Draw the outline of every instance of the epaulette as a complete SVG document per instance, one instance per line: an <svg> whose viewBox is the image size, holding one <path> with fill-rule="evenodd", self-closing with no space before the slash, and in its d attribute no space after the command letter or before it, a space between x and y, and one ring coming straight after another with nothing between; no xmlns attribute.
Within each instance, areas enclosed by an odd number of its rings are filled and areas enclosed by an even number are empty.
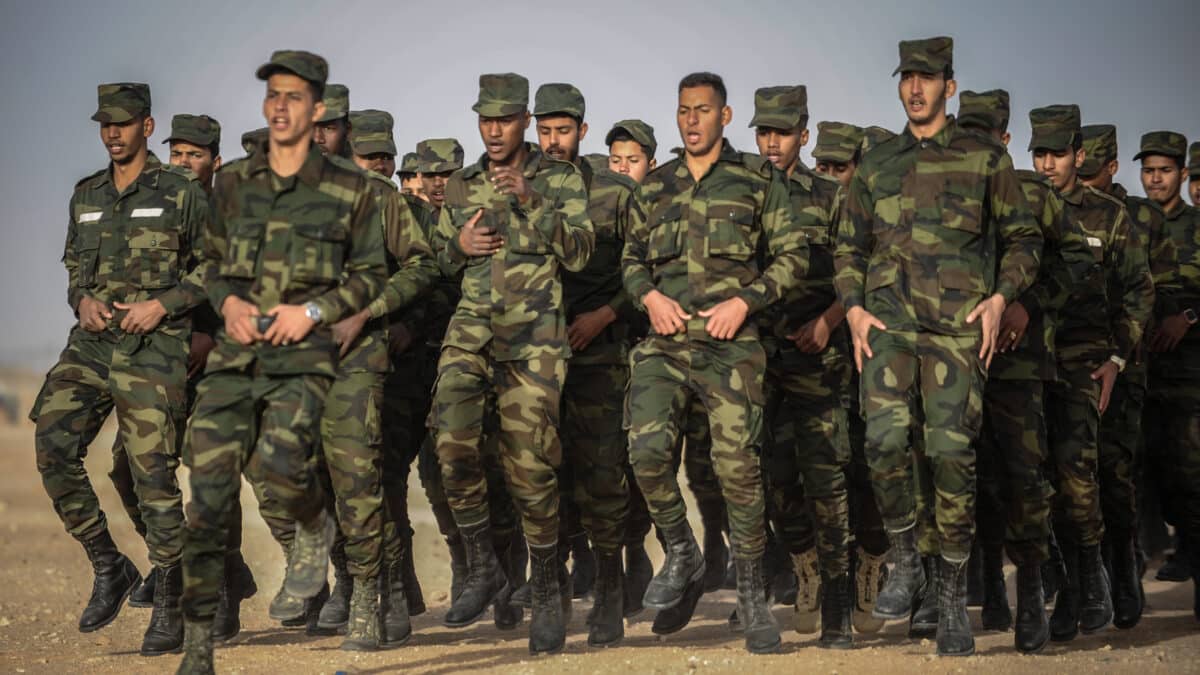
<svg viewBox="0 0 1200 675"><path fill-rule="evenodd" d="M83 184L91 181L103 175L108 169L106 167L84 177L79 180L74 186L76 190L82 188Z"/></svg>
<svg viewBox="0 0 1200 675"><path fill-rule="evenodd" d="M1117 206L1122 209L1126 209L1125 203L1121 200L1104 192L1087 185L1084 185L1085 191L1095 196L1099 197L1113 205Z"/></svg>

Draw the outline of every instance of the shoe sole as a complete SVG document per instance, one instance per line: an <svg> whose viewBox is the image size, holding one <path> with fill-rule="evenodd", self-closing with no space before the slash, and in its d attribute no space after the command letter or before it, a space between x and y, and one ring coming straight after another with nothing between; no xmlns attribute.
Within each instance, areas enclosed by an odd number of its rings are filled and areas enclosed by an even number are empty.
<svg viewBox="0 0 1200 675"><path fill-rule="evenodd" d="M153 657L171 654L178 654L182 653L182 637L180 643L180 644L171 648L163 650L149 650L143 649L139 650L139 655L145 657Z"/></svg>
<svg viewBox="0 0 1200 675"><path fill-rule="evenodd" d="M677 607L685 602L691 603L691 609L683 622L677 625L662 627L656 625L652 625L652 633L662 636L674 634L680 631L688 625L693 617L700 598L704 595L702 587L698 581L693 581L686 587L684 592L676 606ZM695 597L689 599L689 594Z"/></svg>
<svg viewBox="0 0 1200 675"><path fill-rule="evenodd" d="M498 590L483 604L483 608L479 613L468 620L460 622L452 622L446 619L443 620L443 626L456 629L468 627L476 623L484 617L499 594Z"/></svg>
<svg viewBox="0 0 1200 675"><path fill-rule="evenodd" d="M691 575L687 584L676 599L668 603L655 603L648 601L643 597L643 608L660 611L671 609L677 606L683 599L687 592L688 588L695 584L701 584L701 594L704 593L702 584L704 573L704 566L700 565L697 571Z"/></svg>
<svg viewBox="0 0 1200 675"><path fill-rule="evenodd" d="M590 636L589 637L587 643L589 647L601 649L618 646L623 641L624 635L622 634L613 640L605 642L596 642L592 640Z"/></svg>
<svg viewBox="0 0 1200 675"><path fill-rule="evenodd" d="M1051 640L1047 639L1042 642L1032 649L1026 650L1022 649L1014 643L1014 647L1018 653L1025 654L1035 654L1039 653L1044 650L1046 644Z"/></svg>
<svg viewBox="0 0 1200 675"><path fill-rule="evenodd" d="M128 597L132 592L141 582L140 575L137 579L124 594L119 602L116 603L116 607L113 613L101 622L86 628L80 626L78 630L82 633L87 633L94 632L112 623L118 616L122 607L127 603Z"/></svg>
<svg viewBox="0 0 1200 675"><path fill-rule="evenodd" d="M835 650L849 650L853 648L853 641L828 643L823 643L819 641L817 645L819 648Z"/></svg>
<svg viewBox="0 0 1200 675"><path fill-rule="evenodd" d="M153 607L153 601L148 602L134 601L132 599L128 599L126 602L127 605L131 607L140 609L151 608Z"/></svg>
<svg viewBox="0 0 1200 675"><path fill-rule="evenodd" d="M360 642L344 641L340 646L340 651L357 652L374 652L379 650L378 644Z"/></svg>
<svg viewBox="0 0 1200 675"><path fill-rule="evenodd" d="M404 637L397 640L389 640L385 641L381 639L380 644L379 642L380 649L392 649L400 647L406 644L410 641L413 634L411 629Z"/></svg>
<svg viewBox="0 0 1200 675"><path fill-rule="evenodd" d="M778 653L781 649L782 639L770 647L754 649L747 647L747 652L757 655L766 655Z"/></svg>
<svg viewBox="0 0 1200 675"><path fill-rule="evenodd" d="M306 613L303 609L297 614L285 614L269 608L268 616L273 620L284 622L298 622L292 625L296 626L305 625ZM288 625L287 623L283 625Z"/></svg>
<svg viewBox="0 0 1200 675"><path fill-rule="evenodd" d="M937 651L937 656L942 657L967 657L971 656L975 654L975 649L973 646L970 650L961 652L947 652Z"/></svg>
<svg viewBox="0 0 1200 675"><path fill-rule="evenodd" d="M556 646L548 649L540 650L535 649L531 646L529 650L531 655L537 656L538 655L554 655L562 652L565 646L565 637L564 641Z"/></svg>
<svg viewBox="0 0 1200 675"><path fill-rule="evenodd" d="M1101 631L1108 627L1112 622L1110 618L1109 620L1100 625L1093 627L1086 627L1081 624L1079 627L1079 631L1085 635L1090 635Z"/></svg>

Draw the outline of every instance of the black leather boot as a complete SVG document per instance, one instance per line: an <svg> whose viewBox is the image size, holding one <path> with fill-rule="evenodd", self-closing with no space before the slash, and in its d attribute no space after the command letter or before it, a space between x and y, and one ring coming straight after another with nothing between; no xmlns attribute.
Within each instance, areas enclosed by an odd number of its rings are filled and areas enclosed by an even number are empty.
<svg viewBox="0 0 1200 675"><path fill-rule="evenodd" d="M982 607L985 595L984 588L982 542L976 537L968 560L967 573L967 607Z"/></svg>
<svg viewBox="0 0 1200 675"><path fill-rule="evenodd" d="M966 603L967 585L966 573L967 561L952 562L942 557L938 557L939 573L939 613L936 640L937 644L937 655L942 656L968 656L974 653L975 649Z"/></svg>
<svg viewBox="0 0 1200 675"><path fill-rule="evenodd" d="M644 608L642 600L653 574L653 567L643 544L627 544L625 550L624 616L628 618L638 615Z"/></svg>
<svg viewBox="0 0 1200 675"><path fill-rule="evenodd" d="M513 536L505 535L494 540L496 554L504 573L506 581L505 585L497 595L493 605L493 617L496 628L502 630L513 630L523 621L524 610L512 604L511 599L515 589L518 577L515 567L517 557L513 550L516 545ZM523 538L520 546L524 547ZM523 568L520 575L523 577Z"/></svg>
<svg viewBox="0 0 1200 675"><path fill-rule="evenodd" d="M155 590L157 584L158 568L152 565L150 571L143 580L130 594L127 601L129 606L137 608L148 608L153 607L153 602Z"/></svg>
<svg viewBox="0 0 1200 675"><path fill-rule="evenodd" d="M1003 568L1003 555L1002 544L998 542L984 542L982 548L983 599L981 615L982 625L985 630L1006 631L1012 627L1012 616L1007 596L1007 591Z"/></svg>
<svg viewBox="0 0 1200 675"><path fill-rule="evenodd" d="M240 606L241 602L254 596L258 589L252 573L246 564L240 552L226 554L225 565L225 574L220 592L218 608L212 626L213 639L218 642L226 641L236 636L240 631Z"/></svg>
<svg viewBox="0 0 1200 675"><path fill-rule="evenodd" d="M184 628L180 602L182 593L183 580L181 562L162 568L158 577L150 621L139 653L143 656L155 656L179 651L182 647Z"/></svg>
<svg viewBox="0 0 1200 675"><path fill-rule="evenodd" d="M852 645L852 631L851 614L852 610L851 585L849 574L843 574L836 577L822 575L821 594L821 635L818 643L819 647L834 649L850 649Z"/></svg>
<svg viewBox="0 0 1200 675"><path fill-rule="evenodd" d="M331 590L330 596L320 611L318 619L318 629L327 634L332 635L345 628L348 621L351 597L353 593L354 581L349 572L344 539L336 542L330 551L330 560L334 569L335 583Z"/></svg>
<svg viewBox="0 0 1200 675"><path fill-rule="evenodd" d="M619 553L599 553L597 557L598 567L595 585L593 589L594 603L587 619L589 628L588 645L594 647L606 647L618 644L624 637L623 607L624 591L624 575Z"/></svg>
<svg viewBox="0 0 1200 675"><path fill-rule="evenodd" d="M410 530L402 535L403 542L402 565L403 580L406 599L408 603L408 612L410 616L419 616L426 612L426 607L421 586L415 570L413 554L413 535Z"/></svg>
<svg viewBox="0 0 1200 675"><path fill-rule="evenodd" d="M1059 589L1066 583L1067 573L1065 562L1054 529L1051 527L1048 539L1048 548L1049 556L1047 560L1042 563L1042 577L1044 596L1047 602L1055 601Z"/></svg>
<svg viewBox="0 0 1200 675"><path fill-rule="evenodd" d="M405 594L403 561L390 561L384 571L383 580L383 588L380 598L382 620L380 628L379 646L385 649L399 647L408 642L412 635L411 620L408 611L408 602Z"/></svg>
<svg viewBox="0 0 1200 675"><path fill-rule="evenodd" d="M669 609L679 604L690 587L697 586L703 591L704 561L687 521L683 520L678 524L663 531L666 542L666 558L658 573L651 580L643 599L644 606L651 609L660 610Z"/></svg>
<svg viewBox="0 0 1200 675"><path fill-rule="evenodd" d="M545 547L530 547L531 577L529 585L530 591L531 615L529 649L532 654L555 653L561 651L565 643L566 621L563 612L563 589L560 585L560 581L566 578L565 569L560 561L556 544Z"/></svg>
<svg viewBox="0 0 1200 675"><path fill-rule="evenodd" d="M451 582L451 603L455 602L461 594L468 572L466 552L461 535L456 532L450 536L446 536L445 540L449 551L452 577Z"/></svg>
<svg viewBox="0 0 1200 675"><path fill-rule="evenodd" d="M78 627L82 633L92 632L109 624L116 618L130 593L141 581L141 576L132 562L118 550L109 533L106 529L100 534L82 543L92 565L94 577L91 595L80 617Z"/></svg>
<svg viewBox="0 0 1200 675"><path fill-rule="evenodd" d="M895 563L876 601L873 614L877 619L899 619L910 616L916 599L926 583L926 575L916 543L916 530L915 526L901 532L889 533Z"/></svg>
<svg viewBox="0 0 1200 675"><path fill-rule="evenodd" d="M778 652L781 645L781 638L778 626L770 610L764 583L764 572L761 559L734 559L737 575L737 611L742 624L746 650L754 654L768 654Z"/></svg>
<svg viewBox="0 0 1200 675"><path fill-rule="evenodd" d="M1114 611L1108 577L1105 571L1099 545L1080 546L1079 553L1080 605L1079 612L1079 629L1087 635L1100 630L1112 623Z"/></svg>
<svg viewBox="0 0 1200 675"><path fill-rule="evenodd" d="M722 527L722 523L705 521L703 525L704 531L703 554L705 567L703 581L703 589L705 593L717 591L721 589L729 562L729 550L726 544Z"/></svg>
<svg viewBox="0 0 1200 675"><path fill-rule="evenodd" d="M1066 574L1059 586L1053 612L1050 619L1050 630L1051 640L1057 642L1072 641L1079 633L1080 592L1079 549L1075 539L1061 535L1057 540Z"/></svg>
<svg viewBox="0 0 1200 675"><path fill-rule="evenodd" d="M1111 544L1111 558L1112 574L1110 578L1112 587L1112 600L1114 609L1113 622L1118 629L1130 629L1138 624L1143 612L1143 599L1142 584L1134 544L1134 536L1131 530L1110 529L1106 538Z"/></svg>
<svg viewBox="0 0 1200 675"><path fill-rule="evenodd" d="M938 561L941 556L922 556L922 565L925 572L926 583L916 598L910 618L908 637L912 639L932 638L936 636L940 613L940 589L941 577L938 572Z"/></svg>
<svg viewBox="0 0 1200 675"><path fill-rule="evenodd" d="M571 577L573 598L578 599L586 597L592 590L597 573L595 556L585 533L581 532L570 538L571 555L573 562L571 572Z"/></svg>
<svg viewBox="0 0 1200 675"><path fill-rule="evenodd" d="M1041 577L1042 565L1035 563L1020 565L1017 570L1017 614L1014 641L1015 648L1022 653L1036 653L1043 648L1049 637L1049 625L1045 609L1044 588Z"/></svg>
<svg viewBox="0 0 1200 675"><path fill-rule="evenodd" d="M496 557L489 522L485 521L468 527L460 527L460 533L463 539L468 561L468 575L461 594L446 613L443 624L451 628L460 628L468 626L479 620L496 598L506 583L505 575Z"/></svg>

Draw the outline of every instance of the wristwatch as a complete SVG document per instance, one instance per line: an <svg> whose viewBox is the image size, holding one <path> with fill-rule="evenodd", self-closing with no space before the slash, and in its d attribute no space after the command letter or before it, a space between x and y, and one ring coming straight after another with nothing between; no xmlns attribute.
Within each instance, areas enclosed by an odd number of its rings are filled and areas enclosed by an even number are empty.
<svg viewBox="0 0 1200 675"><path fill-rule="evenodd" d="M1109 360L1114 363L1118 366L1119 372L1123 372L1125 369L1127 361L1124 359L1116 355L1111 355Z"/></svg>
<svg viewBox="0 0 1200 675"><path fill-rule="evenodd" d="M307 302L304 306L306 316L315 323L321 323L322 319L322 312L319 306L313 302Z"/></svg>
<svg viewBox="0 0 1200 675"><path fill-rule="evenodd" d="M1200 318L1194 310L1190 308L1186 308L1182 313L1184 317L1189 325L1195 325Z"/></svg>

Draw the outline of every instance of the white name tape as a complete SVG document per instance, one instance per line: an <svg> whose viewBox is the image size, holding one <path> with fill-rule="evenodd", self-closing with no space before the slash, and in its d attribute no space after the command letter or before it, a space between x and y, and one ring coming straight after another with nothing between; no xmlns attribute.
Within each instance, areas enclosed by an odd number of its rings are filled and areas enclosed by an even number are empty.
<svg viewBox="0 0 1200 675"><path fill-rule="evenodd" d="M1103 247L1103 242L1098 238L1089 236L1087 239L1088 244L1092 247L1099 248Z"/></svg>
<svg viewBox="0 0 1200 675"><path fill-rule="evenodd" d="M102 216L102 212L91 212L87 213L79 214L77 222L80 223L85 223L98 221Z"/></svg>
<svg viewBox="0 0 1200 675"><path fill-rule="evenodd" d="M160 207L158 208L142 208L134 209L131 214L131 218L157 217L162 215L164 209Z"/></svg>

